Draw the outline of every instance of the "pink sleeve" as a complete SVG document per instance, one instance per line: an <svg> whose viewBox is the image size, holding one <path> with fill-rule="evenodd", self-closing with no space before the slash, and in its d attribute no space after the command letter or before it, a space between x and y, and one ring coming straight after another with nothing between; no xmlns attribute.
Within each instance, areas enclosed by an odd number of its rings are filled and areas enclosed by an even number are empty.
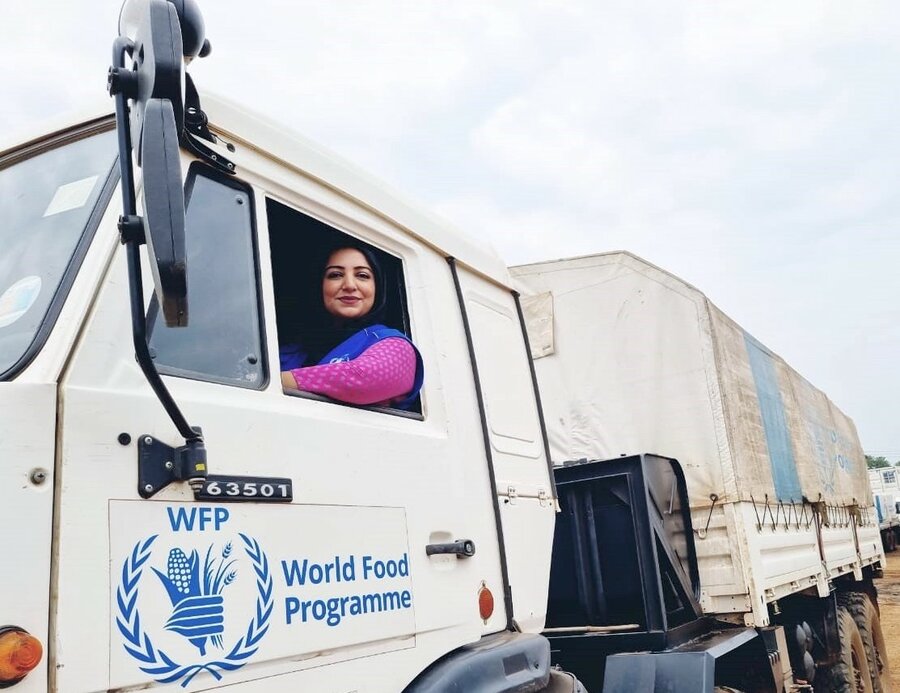
<svg viewBox="0 0 900 693"><path fill-rule="evenodd" d="M325 395L335 399L354 404L367 404L386 403L409 392L413 387L416 369L416 357L414 349L406 340L399 338L388 338L374 344L354 360L295 369L291 371L299 390Z"/></svg>

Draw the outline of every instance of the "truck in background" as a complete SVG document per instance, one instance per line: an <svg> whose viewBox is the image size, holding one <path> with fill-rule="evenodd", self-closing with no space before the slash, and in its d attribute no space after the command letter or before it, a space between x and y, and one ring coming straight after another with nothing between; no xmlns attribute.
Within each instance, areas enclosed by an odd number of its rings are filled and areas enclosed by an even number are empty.
<svg viewBox="0 0 900 693"><path fill-rule="evenodd" d="M820 391L715 306L702 292L675 276L627 252L613 252L510 268L522 300L553 459L564 513L556 525L578 535L586 521L578 517L588 509L615 529L596 529L617 558L601 554L593 564L563 563L554 551L548 622L563 626L590 615L594 626L639 622L634 603L637 568L620 572L630 551L621 544L616 505L623 497L586 496L571 482L592 483L582 460L614 459L635 450L659 450L679 460L685 483L685 498L649 487L653 506L674 554L657 549L657 558L674 574L684 567L669 606L676 606L676 627L690 610L763 631L781 624L789 636L811 645L808 653L791 652L795 672L806 670L805 680L814 680L815 640L827 641L828 624L855 613L860 603L868 614L878 605L874 581L884 560L864 456L853 422ZM868 655L877 690L888 688L882 636L873 635ZM566 662L580 662L584 646L569 635L551 638ZM690 522L664 527L679 507L690 516ZM857 618L859 630L868 634L881 630L865 618ZM581 596L575 605L566 595L577 583ZM665 544L651 535L638 544ZM678 630L663 617L661 631ZM634 555L635 567L652 559ZM825 690L844 688L832 681ZM553 608L565 605L564 616ZM638 674L631 682L640 689Z"/></svg>
<svg viewBox="0 0 900 693"><path fill-rule="evenodd" d="M0 686L31 693L154 689L384 693L650 691L678 693L890 690L874 584L883 563L871 499L859 486L853 425L810 389L811 407L826 407L836 440L823 439L824 470L850 486L838 494L808 469L819 450L799 434L781 363L674 278L633 278L624 294L601 293L602 310L553 321L557 352L543 357L541 300L562 311L567 290L525 287L492 251L423 213L353 167L243 106L195 90L184 64L209 52L199 11L191 0L128 0L123 9L108 83L117 109L0 147L0 363L0 520L15 569L3 571L0 625ZM366 244L385 268L386 323L412 337L425 358L425 387L409 409L352 406L280 387L278 353L316 299L305 292L317 250L346 242ZM556 383L546 366L564 359L576 378ZM598 287L590 270L573 293ZM646 264L636 260L620 275L648 273ZM529 347L525 315L539 323ZM828 463L836 444L845 465Z"/></svg>
<svg viewBox="0 0 900 693"><path fill-rule="evenodd" d="M885 552L893 552L900 543L900 478L900 469L891 468L869 469L869 479L873 496L875 508L880 529L882 542Z"/></svg>

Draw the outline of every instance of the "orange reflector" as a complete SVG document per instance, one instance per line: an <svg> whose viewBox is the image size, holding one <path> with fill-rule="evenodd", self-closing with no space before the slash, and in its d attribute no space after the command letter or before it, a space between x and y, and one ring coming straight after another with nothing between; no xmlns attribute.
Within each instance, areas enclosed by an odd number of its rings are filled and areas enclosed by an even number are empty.
<svg viewBox="0 0 900 693"><path fill-rule="evenodd" d="M41 643L36 638L24 631L14 629L0 632L0 683L7 683L16 681L22 678L37 666L42 658L43 650Z"/></svg>
<svg viewBox="0 0 900 693"><path fill-rule="evenodd" d="M492 593L483 582L481 588L479 591L478 596L479 612L482 620L487 621L493 613L494 609L494 598Z"/></svg>

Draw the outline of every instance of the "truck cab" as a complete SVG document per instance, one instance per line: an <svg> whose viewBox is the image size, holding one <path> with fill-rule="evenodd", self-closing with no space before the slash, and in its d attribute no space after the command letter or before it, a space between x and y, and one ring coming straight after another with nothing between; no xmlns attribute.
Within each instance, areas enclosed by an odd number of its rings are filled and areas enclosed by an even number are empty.
<svg viewBox="0 0 900 693"><path fill-rule="evenodd" d="M182 186L188 313L171 327L154 264L162 251L146 242L134 267L128 254L145 239L128 238L115 117L105 115L30 138L0 152L3 257L0 261L0 502L8 558L0 620L9 632L28 635L41 663L4 681L18 691L94 691L176 684L191 690L238 684L244 690L411 691L434 663L468 645L468 658L506 663L499 674L532 686L549 678L549 645L537 633L543 628L555 511L553 486L521 317L505 266L492 251L424 214L360 171L286 129L225 100L202 94L202 111L208 122L203 153L180 148L177 163ZM351 241L372 250L385 270L389 326L408 335L422 355L425 376L420 395L410 407L355 406L281 387L279 351L317 297L305 293L318 251L326 245ZM203 473L189 481L178 477L186 440L172 418L172 402L204 446ZM160 399L135 355L134 322L143 319L148 353L171 402ZM134 169L137 216L147 211L146 181L154 174L148 156ZM497 655L478 654L481 642L490 642Z"/></svg>

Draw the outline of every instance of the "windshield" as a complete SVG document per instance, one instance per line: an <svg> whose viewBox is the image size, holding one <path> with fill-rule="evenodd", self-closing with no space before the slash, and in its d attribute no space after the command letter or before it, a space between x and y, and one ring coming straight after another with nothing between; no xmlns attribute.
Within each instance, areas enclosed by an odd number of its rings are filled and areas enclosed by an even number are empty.
<svg viewBox="0 0 900 693"><path fill-rule="evenodd" d="M116 152L114 131L69 143L39 154L0 170L0 378L11 374L10 370L26 355L51 307L113 165Z"/></svg>

